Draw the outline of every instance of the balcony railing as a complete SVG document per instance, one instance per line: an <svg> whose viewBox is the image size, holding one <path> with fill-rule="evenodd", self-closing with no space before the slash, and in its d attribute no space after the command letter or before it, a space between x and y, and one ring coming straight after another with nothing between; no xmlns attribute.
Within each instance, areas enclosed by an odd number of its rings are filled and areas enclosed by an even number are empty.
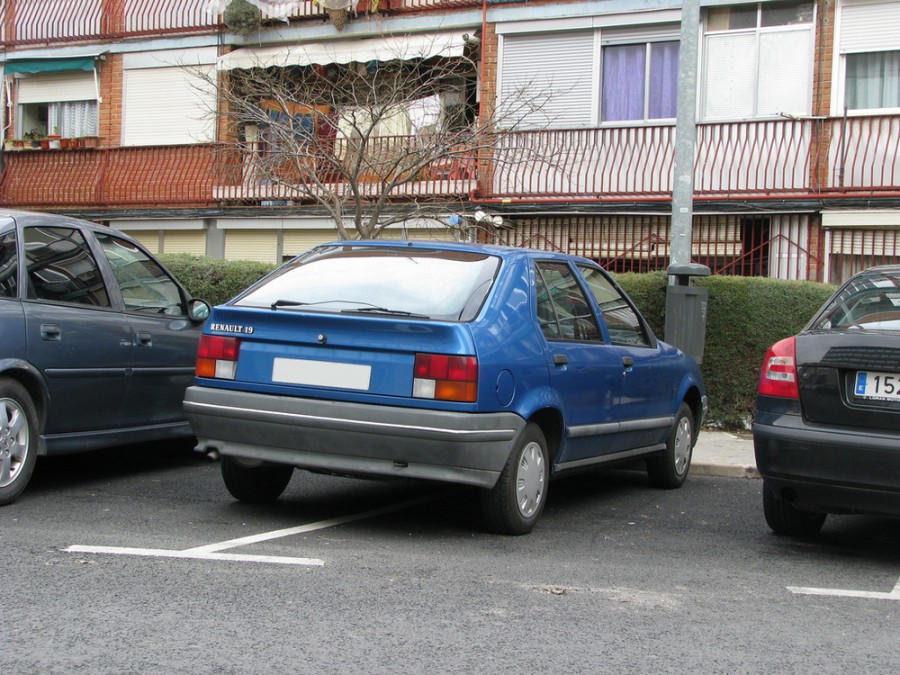
<svg viewBox="0 0 900 675"><path fill-rule="evenodd" d="M697 199L730 199L806 198L816 195L875 194L900 194L900 116L873 116L819 120L787 120L698 125L693 188ZM504 138L491 178L490 196L497 198L624 201L671 199L675 135L673 126L650 126L646 127L524 132ZM538 161L523 161L525 157L541 157Z"/></svg>
<svg viewBox="0 0 900 675"><path fill-rule="evenodd" d="M821 199L831 197L900 197L900 116L869 116L823 120L793 120L701 125L698 130L695 170L695 199L703 200ZM527 132L505 137L493 160L478 161L463 151L436 162L396 188L391 196L399 201L428 197L466 198L473 192L478 201L669 202L672 191L674 130L670 125L654 127ZM6 152L0 197L6 205L48 208L141 206L157 204L251 205L266 202L303 201L303 190L296 190L297 175L265 173L259 149L220 145L173 146ZM413 137L388 137L372 151L373 175L361 179L374 193L381 178L379 164L390 166L390 156L400 144L415 143ZM337 174L314 174L330 190L343 181Z"/></svg>

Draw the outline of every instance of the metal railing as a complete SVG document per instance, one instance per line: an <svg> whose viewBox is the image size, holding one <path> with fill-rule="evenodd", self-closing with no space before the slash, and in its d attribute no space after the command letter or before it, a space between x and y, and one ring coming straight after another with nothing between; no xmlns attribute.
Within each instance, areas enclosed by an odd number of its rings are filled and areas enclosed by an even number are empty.
<svg viewBox="0 0 900 675"><path fill-rule="evenodd" d="M460 147L449 156L436 161L396 188L396 198L454 194L467 196L474 189L477 200L596 202L670 201L672 185L674 130L669 126L526 132L504 137L493 158L476 158ZM900 115L796 121L701 124L697 145L695 169L695 199L702 200L755 199L900 196ZM95 177L100 186L88 196L78 187L79 202L102 206L109 194L102 184L117 178L114 166L153 164L128 179L142 181L154 172L166 172L173 179L171 203L180 194L192 195L184 201L215 203L226 199L246 202L278 196L270 193L274 184L286 195L301 177L289 173L273 175L261 146L231 146L209 145L110 148L78 151L5 152L6 172L1 186L6 203L53 207L70 203L65 195L82 184L100 158L116 163ZM371 174L360 181L378 183L386 172L404 170L404 163L394 166L398 155L421 140L405 137L383 137L368 149ZM340 174L315 174L324 183L347 182ZM186 157L205 157L183 169L177 165ZM197 185L208 185L208 192L196 193ZM191 172L205 170L202 180ZM136 184L128 189L135 193L143 188Z"/></svg>

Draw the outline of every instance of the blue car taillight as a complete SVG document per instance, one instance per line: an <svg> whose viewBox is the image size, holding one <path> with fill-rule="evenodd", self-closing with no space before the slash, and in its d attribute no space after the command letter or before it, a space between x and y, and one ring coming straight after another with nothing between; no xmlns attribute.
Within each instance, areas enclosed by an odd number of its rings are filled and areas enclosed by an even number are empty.
<svg viewBox="0 0 900 675"><path fill-rule="evenodd" d="M477 390L478 368L477 358L473 356L462 356L416 353L414 370L413 397L447 401L467 402L472 403L477 402Z"/></svg>
<svg viewBox="0 0 900 675"><path fill-rule="evenodd" d="M198 354L195 373L199 377L225 379L233 380L235 378L240 342L237 338L208 335L201 335L198 347Z"/></svg>

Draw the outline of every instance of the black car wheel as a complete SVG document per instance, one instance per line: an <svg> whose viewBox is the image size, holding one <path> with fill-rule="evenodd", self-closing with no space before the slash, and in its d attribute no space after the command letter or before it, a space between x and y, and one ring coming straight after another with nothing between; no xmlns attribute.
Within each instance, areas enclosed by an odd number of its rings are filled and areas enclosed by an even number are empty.
<svg viewBox="0 0 900 675"><path fill-rule="evenodd" d="M649 482L653 487L665 489L672 489L680 487L686 479L689 471L695 439L694 432L694 419L690 408L686 403L682 403L676 418L676 422L667 441L665 450L659 455L647 460L646 465Z"/></svg>
<svg viewBox="0 0 900 675"><path fill-rule="evenodd" d="M800 510L791 503L783 499L778 498L775 493L764 481L763 486L763 508L766 521L775 534L799 537L813 537L821 530L827 514Z"/></svg>
<svg viewBox="0 0 900 675"><path fill-rule="evenodd" d="M237 458L227 456L222 458L221 465L222 474L226 487L233 497L241 501L251 503L267 503L275 500L283 493L291 478L294 466L282 464L272 464L248 461Z"/></svg>
<svg viewBox="0 0 900 675"><path fill-rule="evenodd" d="M524 534L531 531L542 513L546 500L549 477L549 455L545 438L540 428L530 422L523 430L494 487L481 493L481 505L483 518L488 529L496 533L514 535Z"/></svg>
<svg viewBox="0 0 900 675"><path fill-rule="evenodd" d="M22 493L29 481L33 472L36 460L38 438L37 415L33 402L24 387L17 381L7 378L0 378L0 505L11 503Z"/></svg>

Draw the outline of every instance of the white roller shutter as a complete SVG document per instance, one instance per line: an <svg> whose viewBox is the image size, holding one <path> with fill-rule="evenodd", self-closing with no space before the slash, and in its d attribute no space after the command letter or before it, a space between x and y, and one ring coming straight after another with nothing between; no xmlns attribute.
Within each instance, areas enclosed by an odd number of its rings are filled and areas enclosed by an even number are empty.
<svg viewBox="0 0 900 675"><path fill-rule="evenodd" d="M204 256L206 253L206 232L203 230L193 231L164 231L163 250L166 253L186 253L197 256Z"/></svg>
<svg viewBox="0 0 900 675"><path fill-rule="evenodd" d="M896 0L845 0L840 9L840 41L839 52L844 53L900 49L900 3Z"/></svg>
<svg viewBox="0 0 900 675"><path fill-rule="evenodd" d="M277 256L278 234L273 230L252 230L248 231L236 230L227 230L225 234L225 260L252 260L270 263L280 262Z"/></svg>
<svg viewBox="0 0 900 675"><path fill-rule="evenodd" d="M17 103L22 104L45 103L53 102L97 100L97 92L93 72L75 71L60 72L34 75L18 79L18 88Z"/></svg>
<svg viewBox="0 0 900 675"><path fill-rule="evenodd" d="M707 37L704 59L706 66L705 104L704 115L705 119L751 117L753 113L755 93L757 79L755 70L757 41L755 34L718 34Z"/></svg>
<svg viewBox="0 0 900 675"><path fill-rule="evenodd" d="M756 114L762 116L771 116L783 113L798 115L811 114L812 77L812 32L804 28L796 31L767 32L760 35L759 97Z"/></svg>
<svg viewBox="0 0 900 675"><path fill-rule="evenodd" d="M124 94L122 140L123 145L156 145L200 143L214 141L215 88L196 75L193 69L178 67L128 69L124 70ZM214 67L203 66L204 72L211 77L215 76Z"/></svg>
<svg viewBox="0 0 900 675"><path fill-rule="evenodd" d="M293 257L310 249L319 244L334 241L339 239L338 233L336 229L315 229L285 230L283 236L283 256Z"/></svg>
<svg viewBox="0 0 900 675"><path fill-rule="evenodd" d="M535 128L551 127L557 128L590 126L593 122L598 82L595 65L595 34L593 30L580 30L537 34L523 34L503 36L498 101L499 115L520 105L530 96L539 96L542 109L529 115L526 127Z"/></svg>

